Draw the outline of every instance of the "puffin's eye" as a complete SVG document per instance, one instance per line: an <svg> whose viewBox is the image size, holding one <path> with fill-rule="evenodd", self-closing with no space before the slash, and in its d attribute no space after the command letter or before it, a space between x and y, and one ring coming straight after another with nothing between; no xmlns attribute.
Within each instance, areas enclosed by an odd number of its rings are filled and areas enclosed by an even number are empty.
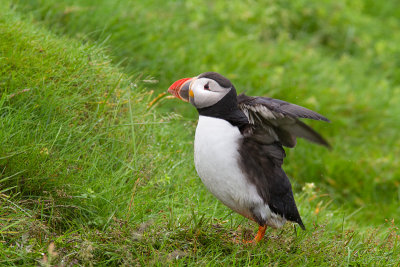
<svg viewBox="0 0 400 267"><path fill-rule="evenodd" d="M204 85L204 89L207 90L211 90L209 88L209 84L208 83Z"/></svg>

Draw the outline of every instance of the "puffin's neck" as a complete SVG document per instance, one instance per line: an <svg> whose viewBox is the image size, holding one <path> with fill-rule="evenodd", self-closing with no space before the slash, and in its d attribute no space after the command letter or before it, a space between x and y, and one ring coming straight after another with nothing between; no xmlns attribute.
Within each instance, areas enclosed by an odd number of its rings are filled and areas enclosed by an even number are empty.
<svg viewBox="0 0 400 267"><path fill-rule="evenodd" d="M234 87L220 100L220 101L213 105L208 107L202 108L198 108L199 115L217 118L223 119L227 121L233 125L238 127L241 132L249 122L247 118L243 112L238 108L236 91Z"/></svg>

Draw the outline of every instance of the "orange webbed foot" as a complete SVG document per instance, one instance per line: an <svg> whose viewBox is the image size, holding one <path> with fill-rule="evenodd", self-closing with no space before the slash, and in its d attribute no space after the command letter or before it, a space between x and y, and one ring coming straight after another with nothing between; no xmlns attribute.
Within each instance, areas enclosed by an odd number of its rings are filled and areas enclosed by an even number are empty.
<svg viewBox="0 0 400 267"><path fill-rule="evenodd" d="M265 234L267 226L265 225L263 226L259 226L259 228L257 234L253 240L253 242L257 243L261 241Z"/></svg>
<svg viewBox="0 0 400 267"><path fill-rule="evenodd" d="M254 239L250 240L242 240L242 243L247 244L256 244L260 242L264 236L266 231L267 226L265 225L263 226L259 226L259 228L257 234ZM240 241L236 240L233 241L238 244L240 243Z"/></svg>

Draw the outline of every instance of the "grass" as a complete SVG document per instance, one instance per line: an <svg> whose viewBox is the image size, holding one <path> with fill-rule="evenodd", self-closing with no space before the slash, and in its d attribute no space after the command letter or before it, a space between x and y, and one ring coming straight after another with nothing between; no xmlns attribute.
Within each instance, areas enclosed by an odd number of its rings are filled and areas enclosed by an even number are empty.
<svg viewBox="0 0 400 267"><path fill-rule="evenodd" d="M266 95L297 103L318 111L332 120L331 126L319 123L312 124L325 135L335 148L332 152L302 143L288 154L286 169L289 175L298 181L298 190L304 182L318 183L332 198L338 206L348 206L353 210L363 208L359 220L377 225L399 213L399 180L400 174L397 170L399 150L399 108L397 104L400 99L399 76L399 65L395 58L400 52L397 44L400 40L396 3L390 0L380 4L370 1L341 1L333 3L326 1L267 1L260 3L241 1L230 3L210 1L148 1L139 3L127 1L20 1L23 10L31 10L35 17L56 32L83 40L105 43L115 63L124 67L124 71L131 73L143 72L155 77L160 83L147 86L157 92L164 92L172 82L182 77L193 76L205 71L217 71L231 78L239 91L245 91L253 95ZM163 112L176 111L189 120L196 120L195 111L188 106L165 103L159 110ZM375 209L382 211L376 215Z"/></svg>
<svg viewBox="0 0 400 267"><path fill-rule="evenodd" d="M0 10L0 203L0 264L5 265L71 265L207 265L398 265L400 256L398 223L400 174L398 170L399 140L399 66L395 56L399 54L399 25L394 1L376 2L279 1L251 2L233 1L228 5L221 2L186 1L149 1L143 2L117 1L22 1L5 3ZM195 111L183 103L163 100L150 109L147 104L177 79L210 70L217 71L230 77L240 92L246 90L253 95L267 95L304 105L330 117L332 124L312 123L334 146L332 152L300 141L296 148L288 151L285 167L295 186L296 198L308 231L301 231L288 224L281 230L268 230L266 240L255 247L236 244L233 239L250 238L256 227L240 216L232 213L207 192L197 177L193 166L192 145L196 116Z"/></svg>

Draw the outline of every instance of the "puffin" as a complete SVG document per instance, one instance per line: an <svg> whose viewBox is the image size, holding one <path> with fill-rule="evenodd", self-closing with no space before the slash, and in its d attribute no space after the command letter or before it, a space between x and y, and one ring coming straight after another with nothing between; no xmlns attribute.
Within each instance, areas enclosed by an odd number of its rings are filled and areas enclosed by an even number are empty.
<svg viewBox="0 0 400 267"><path fill-rule="evenodd" d="M201 180L209 191L226 206L245 217L255 222L259 225L258 231L254 239L246 242L257 243L264 237L267 226L274 228L280 228L288 221L296 223L305 231L305 228L296 205L290 181L282 168L283 161L286 155L283 147L294 148L298 137L330 148L329 143L318 133L299 119L303 118L330 122L327 118L309 109L280 100L266 97L256 97L248 96L243 93L238 96L234 86L229 79L216 72L206 72L194 77L177 80L169 87L168 92L178 99L191 103L197 110L199 115L194 144L194 158L195 168Z"/></svg>

